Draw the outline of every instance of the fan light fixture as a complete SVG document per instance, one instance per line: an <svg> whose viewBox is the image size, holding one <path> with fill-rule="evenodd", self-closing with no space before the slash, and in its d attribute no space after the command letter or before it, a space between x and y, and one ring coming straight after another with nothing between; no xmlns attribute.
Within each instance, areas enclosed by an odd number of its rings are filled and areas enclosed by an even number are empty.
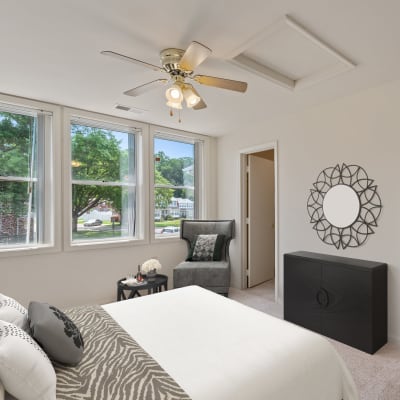
<svg viewBox="0 0 400 400"><path fill-rule="evenodd" d="M167 101L166 105L171 108L172 108L180 110L183 108L181 103L180 101L176 101L172 102L171 101Z"/></svg>
<svg viewBox="0 0 400 400"><path fill-rule="evenodd" d="M183 95L186 102L186 107L191 108L195 106L199 103L201 99L195 91L192 85L190 84L185 84L183 87Z"/></svg>
<svg viewBox="0 0 400 400"><path fill-rule="evenodd" d="M182 103L184 99L188 108L192 108L198 104L201 99L191 84L182 83L178 81L166 90L165 94L167 99L166 105L171 108L178 109L182 109Z"/></svg>
<svg viewBox="0 0 400 400"><path fill-rule="evenodd" d="M171 108L178 109L182 109L182 105L183 95L182 90L179 84L175 83L170 87L166 90L165 94L167 99L167 101L166 105Z"/></svg>
<svg viewBox="0 0 400 400"><path fill-rule="evenodd" d="M186 82L186 80L192 80L199 84L230 90L243 93L247 90L247 83L239 81L205 75L194 74L194 70L206 59L211 55L212 51L208 47L198 42L192 41L186 50L175 48L166 48L160 52L160 58L161 66L159 66L118 53L108 50L100 52L101 54L139 65L158 72L167 73L171 79L159 78L133 88L124 92L126 95L135 97L154 89L169 82L173 84L166 90L165 94L167 101L166 105L170 108L170 115L173 116L173 109L181 110L183 107L182 103L185 99L186 107L195 110L201 110L207 107L205 102L192 85ZM180 121L180 112L179 114L179 123Z"/></svg>
<svg viewBox="0 0 400 400"><path fill-rule="evenodd" d="M180 102L182 101L183 97L182 91L180 87L176 82L175 84L174 84L166 90L165 94L168 101L175 102L179 101Z"/></svg>

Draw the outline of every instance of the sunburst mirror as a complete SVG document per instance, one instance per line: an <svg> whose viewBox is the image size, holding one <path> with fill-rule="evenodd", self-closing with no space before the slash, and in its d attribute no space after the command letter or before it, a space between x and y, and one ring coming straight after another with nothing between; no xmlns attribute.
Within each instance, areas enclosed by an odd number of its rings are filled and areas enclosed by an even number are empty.
<svg viewBox="0 0 400 400"><path fill-rule="evenodd" d="M322 241L337 248L357 247L363 244L369 235L374 233L374 229L377 225L377 221L381 213L382 205L374 180L370 179L364 169L357 165L347 165L343 163L323 170L318 176L310 192L307 202L307 208L311 223Z"/></svg>

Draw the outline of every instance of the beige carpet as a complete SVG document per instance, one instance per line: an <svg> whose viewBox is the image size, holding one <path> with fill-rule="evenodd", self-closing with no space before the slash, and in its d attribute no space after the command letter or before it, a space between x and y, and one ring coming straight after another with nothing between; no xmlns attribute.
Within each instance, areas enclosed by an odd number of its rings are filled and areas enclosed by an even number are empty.
<svg viewBox="0 0 400 400"><path fill-rule="evenodd" d="M400 345L391 343L390 342L373 355L368 354L336 341L329 339L330 341L344 360L353 376L354 380L359 391L360 400L400 400ZM273 282L270 281L250 289L242 290L231 288L229 294L229 298L279 318L283 318L283 310L282 305L274 302L274 293Z"/></svg>

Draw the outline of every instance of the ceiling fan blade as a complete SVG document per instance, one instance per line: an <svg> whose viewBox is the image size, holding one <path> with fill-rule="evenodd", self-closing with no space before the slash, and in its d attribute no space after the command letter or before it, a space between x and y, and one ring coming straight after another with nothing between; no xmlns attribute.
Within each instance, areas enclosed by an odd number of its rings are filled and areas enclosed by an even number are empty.
<svg viewBox="0 0 400 400"><path fill-rule="evenodd" d="M134 88L124 92L124 94L130 96L135 96L133 97L140 95L165 84L168 82L168 79L159 79L152 81Z"/></svg>
<svg viewBox="0 0 400 400"><path fill-rule="evenodd" d="M181 68L186 71L192 71L206 59L212 52L209 48L194 40L189 46L183 55L179 63Z"/></svg>
<svg viewBox="0 0 400 400"><path fill-rule="evenodd" d="M129 62L149 68L155 71L161 72L165 72L166 71L162 68L152 64L139 60L111 51L101 51L101 54L108 56L110 56L121 60Z"/></svg>
<svg viewBox="0 0 400 400"><path fill-rule="evenodd" d="M198 83L210 86L236 91L244 93L247 89L247 83L239 81L203 75L196 75L192 78Z"/></svg>

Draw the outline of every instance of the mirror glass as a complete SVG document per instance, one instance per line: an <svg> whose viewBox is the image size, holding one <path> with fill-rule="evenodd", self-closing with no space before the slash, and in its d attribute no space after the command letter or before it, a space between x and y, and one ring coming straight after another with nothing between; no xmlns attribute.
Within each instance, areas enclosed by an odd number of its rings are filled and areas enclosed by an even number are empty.
<svg viewBox="0 0 400 400"><path fill-rule="evenodd" d="M324 198L323 203L323 211L326 218L331 225L340 228L346 227L352 224L358 217L360 209L360 203L358 195L353 188L347 185L337 185L329 189Z"/></svg>

